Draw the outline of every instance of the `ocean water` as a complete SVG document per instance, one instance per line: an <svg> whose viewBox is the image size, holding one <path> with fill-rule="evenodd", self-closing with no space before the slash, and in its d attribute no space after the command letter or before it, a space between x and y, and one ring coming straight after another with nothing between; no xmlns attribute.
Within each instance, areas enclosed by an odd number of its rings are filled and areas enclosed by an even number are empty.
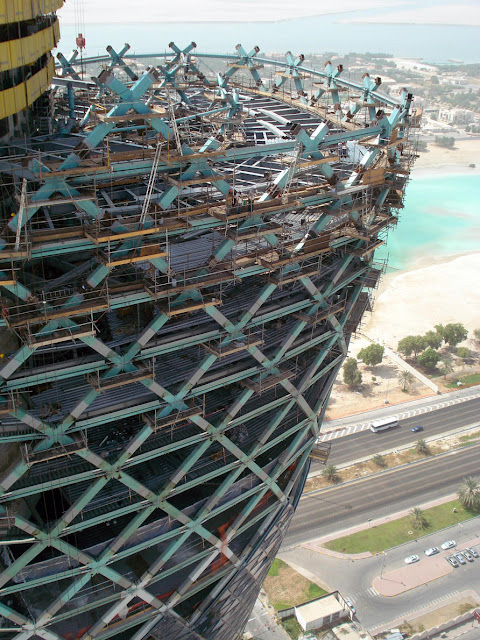
<svg viewBox="0 0 480 640"><path fill-rule="evenodd" d="M231 23L142 23L116 24L87 24L84 29L87 43L86 56L104 54L107 44L119 51L126 41L131 45L131 51L137 53L156 53L166 51L171 40L182 48L194 40L197 44L199 52L235 53L234 48L237 43L243 44L247 51L257 44L263 53L292 51L306 54L333 51L342 54L350 52L384 52L411 58L422 58L427 62L446 62L451 59L473 62L480 62L480 28L471 26L393 24L357 24L340 22L355 15L342 13L266 23L245 22ZM59 50L66 54L74 47L76 33L74 25L62 23ZM374 12L361 12L363 16Z"/></svg>
<svg viewBox="0 0 480 640"><path fill-rule="evenodd" d="M412 266L420 260L480 250L480 174L455 174L447 175L439 173L438 177L424 176L414 174L406 189L405 206L401 212L398 226L389 232L387 245L378 250L374 257L381 259L388 258L390 268L402 270Z"/></svg>

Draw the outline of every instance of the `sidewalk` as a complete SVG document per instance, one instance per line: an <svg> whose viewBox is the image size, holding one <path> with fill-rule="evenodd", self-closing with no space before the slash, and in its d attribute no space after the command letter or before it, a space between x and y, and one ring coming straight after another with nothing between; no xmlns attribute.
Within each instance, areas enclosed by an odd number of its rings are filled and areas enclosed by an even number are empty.
<svg viewBox="0 0 480 640"><path fill-rule="evenodd" d="M409 400L393 405L389 404L381 407L374 408L368 411L344 416L333 420L325 421L322 423L321 434L341 428L347 427L351 425L367 423L373 420L395 415L403 410L407 411L413 409L427 407L446 402L455 401L465 401L474 399L480 397L480 385L475 385L464 389L455 390L441 396L432 395L424 396L413 400Z"/></svg>

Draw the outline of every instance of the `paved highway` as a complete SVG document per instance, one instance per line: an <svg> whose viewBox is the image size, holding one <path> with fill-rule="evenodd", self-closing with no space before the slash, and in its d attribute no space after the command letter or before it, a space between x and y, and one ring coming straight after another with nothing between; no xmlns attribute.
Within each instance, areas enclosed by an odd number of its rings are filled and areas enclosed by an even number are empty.
<svg viewBox="0 0 480 640"><path fill-rule="evenodd" d="M396 447L428 437L446 432L478 421L480 414L480 397L472 400L426 413L422 415L400 420L400 427L381 432L373 433L370 429L341 438L331 440L332 446L329 462L336 465L344 463ZM411 428L417 425L423 426L424 430L419 433L412 433ZM322 465L313 462L311 470L316 471L322 469ZM392 415L395 415L395 410L392 406Z"/></svg>
<svg viewBox="0 0 480 640"><path fill-rule="evenodd" d="M352 527L369 520L383 517L389 514L412 508L455 492L462 479L468 475L478 475L480 464L480 445L473 445L466 448L385 472L364 479L323 490L313 495L305 495L300 501L284 541L284 548ZM377 437L381 434L369 433L371 438ZM349 437L344 440L355 440ZM387 444L384 448L394 445Z"/></svg>

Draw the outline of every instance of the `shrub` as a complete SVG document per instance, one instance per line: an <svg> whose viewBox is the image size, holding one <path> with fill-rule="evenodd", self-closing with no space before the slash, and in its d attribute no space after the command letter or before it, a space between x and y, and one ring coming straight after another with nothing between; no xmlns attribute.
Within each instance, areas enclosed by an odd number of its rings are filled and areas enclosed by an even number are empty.
<svg viewBox="0 0 480 640"><path fill-rule="evenodd" d="M433 348L429 347L418 356L417 360L420 365L428 369L434 369L438 361L439 357L438 353Z"/></svg>
<svg viewBox="0 0 480 640"><path fill-rule="evenodd" d="M372 462L377 466L381 468L383 468L387 467L387 462L385 457L381 454L377 454L372 457Z"/></svg>
<svg viewBox="0 0 480 640"><path fill-rule="evenodd" d="M362 381L362 374L358 369L357 360L354 358L348 358L345 363L343 369L343 379L346 384L351 388L359 385Z"/></svg>

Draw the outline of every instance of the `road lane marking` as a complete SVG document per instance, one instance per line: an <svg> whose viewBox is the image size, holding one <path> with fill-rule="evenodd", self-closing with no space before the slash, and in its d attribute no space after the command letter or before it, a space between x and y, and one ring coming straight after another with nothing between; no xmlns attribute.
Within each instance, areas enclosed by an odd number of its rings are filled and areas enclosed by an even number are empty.
<svg viewBox="0 0 480 640"><path fill-rule="evenodd" d="M433 404L426 407L423 407L411 410L407 410L396 414L399 420L403 420L425 414L433 411L452 406L468 401L479 398L480 397L480 393L471 396L467 396ZM370 422L355 423L338 427L338 431L333 430L328 432L326 432L319 437L318 442L323 442L341 437L345 437L354 433L366 430L369 426Z"/></svg>

